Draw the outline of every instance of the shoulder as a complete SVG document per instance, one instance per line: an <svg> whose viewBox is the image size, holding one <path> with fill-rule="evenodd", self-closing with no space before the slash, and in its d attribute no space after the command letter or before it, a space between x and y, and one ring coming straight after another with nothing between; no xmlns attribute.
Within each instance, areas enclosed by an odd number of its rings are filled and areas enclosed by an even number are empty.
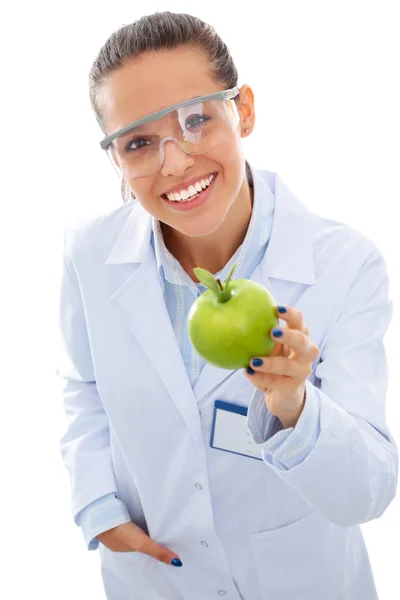
<svg viewBox="0 0 400 600"><path fill-rule="evenodd" d="M307 206L307 200L299 199L284 182L278 173L262 170L257 170L266 185L275 196L275 207L274 220L279 231L279 236L285 237L289 228L291 240L287 240L289 246L292 239L293 245L300 243L306 245L311 245L315 260L323 262L337 259L360 264L377 259L384 260L381 252L376 242L360 231L339 220L329 218L320 213L311 211Z"/></svg>
<svg viewBox="0 0 400 600"><path fill-rule="evenodd" d="M387 264L380 247L375 241L359 230L339 220L332 219L310 212L310 217L315 224L312 248L316 281L325 288L332 290L332 282L336 282L337 293L347 295L352 290L356 293L364 294L368 288L375 289L376 285L386 289L389 282L388 269Z"/></svg>
<svg viewBox="0 0 400 600"><path fill-rule="evenodd" d="M385 261L380 248L375 241L359 230L341 221L327 218L318 214L310 212L310 218L315 222L314 253L316 258L320 257L327 259L337 257L348 263L355 261L361 266L366 263L377 259Z"/></svg>
<svg viewBox="0 0 400 600"><path fill-rule="evenodd" d="M68 222L64 228L64 253L67 258L74 261L79 260L79 257L96 254L105 259L120 233L122 228L131 214L135 210L136 201L131 201L114 209L95 215L74 218Z"/></svg>

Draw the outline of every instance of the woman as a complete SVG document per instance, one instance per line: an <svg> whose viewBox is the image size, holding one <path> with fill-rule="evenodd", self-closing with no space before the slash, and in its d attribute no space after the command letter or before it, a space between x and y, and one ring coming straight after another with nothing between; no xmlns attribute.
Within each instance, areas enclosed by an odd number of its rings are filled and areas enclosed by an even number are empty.
<svg viewBox="0 0 400 600"><path fill-rule="evenodd" d="M191 15L156 13L116 31L101 49L90 73L90 96L95 115L105 136L101 143L130 197L121 207L66 231L60 320L67 361L58 371L65 380L64 405L70 422L61 443L63 459L71 475L73 515L90 549L100 549L105 590L109 600L199 600L223 596L236 600L349 600L378 598L360 524L381 516L396 494L398 453L385 421L387 369L383 339L392 315L385 261L373 242L347 226L311 213L296 199L277 174L256 170L245 161L240 139L251 134L255 125L254 97L250 86L237 87L237 71L227 48L212 28ZM237 261L236 278L250 278L263 284L277 301L281 327L264 333L276 341L272 357L255 357L247 370L227 371L204 363L190 344L185 323L191 304L204 290L192 270L199 265L224 279Z"/></svg>

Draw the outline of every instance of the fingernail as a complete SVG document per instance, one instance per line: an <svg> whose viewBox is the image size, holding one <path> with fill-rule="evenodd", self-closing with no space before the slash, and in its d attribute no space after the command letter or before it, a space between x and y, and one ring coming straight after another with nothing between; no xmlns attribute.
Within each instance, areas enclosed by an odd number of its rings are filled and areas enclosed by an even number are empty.
<svg viewBox="0 0 400 600"><path fill-rule="evenodd" d="M179 559L175 558L171 560L171 564L174 566L179 567L183 566L183 564Z"/></svg>
<svg viewBox="0 0 400 600"><path fill-rule="evenodd" d="M254 375L255 373L255 372L251 367L247 367L247 373L250 375Z"/></svg>
<svg viewBox="0 0 400 600"><path fill-rule="evenodd" d="M278 337L278 338L282 336L283 335L283 331L280 329L276 328L275 330L274 328L272 332L274 337Z"/></svg>
<svg viewBox="0 0 400 600"><path fill-rule="evenodd" d="M278 312L283 313L287 313L287 311L286 307L282 306L277 306Z"/></svg>
<svg viewBox="0 0 400 600"><path fill-rule="evenodd" d="M263 360L259 358L254 358L252 361L253 366L257 367L261 367L263 364Z"/></svg>

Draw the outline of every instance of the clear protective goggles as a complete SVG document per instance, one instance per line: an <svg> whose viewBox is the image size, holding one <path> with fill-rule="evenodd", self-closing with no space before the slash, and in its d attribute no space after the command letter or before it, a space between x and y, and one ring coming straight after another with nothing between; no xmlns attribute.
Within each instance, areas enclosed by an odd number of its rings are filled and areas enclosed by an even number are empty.
<svg viewBox="0 0 400 600"><path fill-rule="evenodd" d="M122 177L129 178L138 178L148 176L158 172L164 161L164 148L167 141L173 142L184 152L195 155L204 153L225 142L227 138L236 128L240 120L238 109L234 100L239 94L239 87L191 99L169 107L151 114L134 122L106 137L100 142L101 148L105 150L118 174Z"/></svg>

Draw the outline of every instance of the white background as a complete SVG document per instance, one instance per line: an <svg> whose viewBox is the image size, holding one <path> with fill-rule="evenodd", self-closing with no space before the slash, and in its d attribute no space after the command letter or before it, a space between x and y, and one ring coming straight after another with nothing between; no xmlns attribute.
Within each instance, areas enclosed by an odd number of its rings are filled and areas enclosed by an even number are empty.
<svg viewBox="0 0 400 600"><path fill-rule="evenodd" d="M61 462L58 445L65 428L60 382L55 374L58 339L58 296L64 226L71 220L120 206L119 180L98 144L102 136L91 111L88 94L88 73L100 47L113 31L148 12L163 10L190 12L212 23L229 46L239 69L240 84L249 83L256 94L257 126L252 136L245 142L248 159L257 167L278 172L303 203L317 213L345 222L375 240L387 260L395 313L386 341L391 378L387 399L387 416L393 436L400 442L400 413L398 395L399 278L398 253L400 101L399 82L400 35L399 1L293 1L197 2L172 0L137 2L70 1L66 2L20 2L1 9L1 131L2 143L0 229L2 290L0 334L1 360L1 545L2 549L0 597L9 600L36 597L63 600L104 600L99 571L99 552L89 553L70 515L68 474ZM399 557L400 502L397 497L382 518L363 527L381 600L394 600L400 598Z"/></svg>

